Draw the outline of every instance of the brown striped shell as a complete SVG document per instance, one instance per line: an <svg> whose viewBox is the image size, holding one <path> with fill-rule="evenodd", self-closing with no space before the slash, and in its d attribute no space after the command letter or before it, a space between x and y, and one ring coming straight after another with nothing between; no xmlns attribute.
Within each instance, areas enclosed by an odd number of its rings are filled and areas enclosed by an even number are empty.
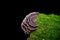
<svg viewBox="0 0 60 40"><path fill-rule="evenodd" d="M29 13L24 19L21 24L21 27L25 34L29 34L29 33L37 28L37 25L34 20L35 20L37 16L39 13L37 12L31 12L33 13Z"/></svg>

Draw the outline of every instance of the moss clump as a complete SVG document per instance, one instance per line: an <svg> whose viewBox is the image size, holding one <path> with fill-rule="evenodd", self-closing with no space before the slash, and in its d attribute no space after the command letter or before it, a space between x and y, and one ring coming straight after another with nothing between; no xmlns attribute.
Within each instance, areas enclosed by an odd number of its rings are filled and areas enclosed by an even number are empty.
<svg viewBox="0 0 60 40"><path fill-rule="evenodd" d="M60 40L60 15L48 14L50 15L42 14L42 13L38 15L36 21L36 22L38 26L38 28L34 31L31 33L29 38L31 39L29 40Z"/></svg>

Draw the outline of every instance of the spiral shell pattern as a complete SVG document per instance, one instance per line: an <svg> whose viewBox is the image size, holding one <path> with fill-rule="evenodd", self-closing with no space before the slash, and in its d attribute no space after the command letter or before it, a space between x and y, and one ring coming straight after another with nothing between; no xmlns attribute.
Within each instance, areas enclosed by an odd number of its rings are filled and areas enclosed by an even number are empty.
<svg viewBox="0 0 60 40"><path fill-rule="evenodd" d="M37 29L37 23L36 25L35 20L37 16L39 13L37 12L31 12L33 13L29 13L24 19L21 24L21 28L22 28L25 34L28 34L32 31L36 29Z"/></svg>

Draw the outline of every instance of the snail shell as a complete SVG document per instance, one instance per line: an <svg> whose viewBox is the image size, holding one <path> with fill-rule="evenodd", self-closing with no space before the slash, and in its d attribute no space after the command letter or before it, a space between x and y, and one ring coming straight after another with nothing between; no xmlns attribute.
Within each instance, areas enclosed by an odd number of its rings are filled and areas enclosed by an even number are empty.
<svg viewBox="0 0 60 40"><path fill-rule="evenodd" d="M25 34L28 34L32 31L36 29L37 29L37 23L36 25L35 20L37 16L39 13L40 12L31 12L33 13L29 13L24 19L21 24L21 27Z"/></svg>

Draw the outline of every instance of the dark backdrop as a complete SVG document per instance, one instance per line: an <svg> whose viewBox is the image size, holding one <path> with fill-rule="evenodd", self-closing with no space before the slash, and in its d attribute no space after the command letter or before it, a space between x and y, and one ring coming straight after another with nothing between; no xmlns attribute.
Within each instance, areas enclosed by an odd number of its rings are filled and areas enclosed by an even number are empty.
<svg viewBox="0 0 60 40"><path fill-rule="evenodd" d="M29 36L25 34L24 34L23 30L21 28L21 23L25 16L31 12L35 12L33 11L38 12L48 14L55 13L53 14L59 15L60 11L60 10L59 6L60 8L59 4L60 6L59 2L50 1L50 2L37 1L29 1L25 2L27 1L23 1L21 2L17 2L16 5L16 30L17 28L16 32L16 36L17 40L27 40L25 39Z"/></svg>

